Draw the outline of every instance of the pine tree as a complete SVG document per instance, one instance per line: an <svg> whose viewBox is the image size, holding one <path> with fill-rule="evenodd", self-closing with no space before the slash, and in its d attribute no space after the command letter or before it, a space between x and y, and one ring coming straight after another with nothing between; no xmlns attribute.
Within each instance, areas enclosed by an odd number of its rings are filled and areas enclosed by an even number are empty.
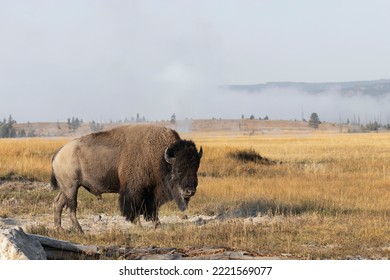
<svg viewBox="0 0 390 280"><path fill-rule="evenodd" d="M17 123L16 122L12 117L13 116L9 115L8 120L4 118L2 122L0 120L0 138L11 138L16 137L16 131L14 127L12 126Z"/></svg>
<svg viewBox="0 0 390 280"><path fill-rule="evenodd" d="M171 117L170 123L172 124L176 124L176 115L174 112Z"/></svg>
<svg viewBox="0 0 390 280"><path fill-rule="evenodd" d="M317 129L320 123L321 123L317 113L312 113L310 117L308 125L313 128Z"/></svg>

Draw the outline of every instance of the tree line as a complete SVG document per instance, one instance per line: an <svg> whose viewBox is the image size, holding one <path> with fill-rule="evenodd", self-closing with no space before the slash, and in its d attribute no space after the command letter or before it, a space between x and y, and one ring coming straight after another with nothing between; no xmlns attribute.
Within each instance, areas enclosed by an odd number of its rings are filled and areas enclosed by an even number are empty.
<svg viewBox="0 0 390 280"><path fill-rule="evenodd" d="M36 130L30 122L27 122L27 125L16 127L17 121L10 115L7 119L5 118L1 121L0 119L0 138L16 138L31 137L35 137L40 136L36 132ZM72 117L67 119L67 127L69 132L75 132L83 124L83 120L76 117ZM98 123L94 121L89 122L90 130L94 132L99 131L103 129L103 124ZM59 122L57 122L57 129L60 131L62 128Z"/></svg>
<svg viewBox="0 0 390 280"><path fill-rule="evenodd" d="M16 128L17 121L10 114L9 117L2 120L0 120L0 138L11 138L34 137L38 137L36 130L29 121L23 128ZM376 121L370 122L364 125L355 126L347 131L351 133L356 132L377 132L381 130L390 130L390 123L384 125ZM73 132L80 128L83 123L83 119L79 119L78 117L67 118L67 125L68 131ZM303 120L311 127L315 129L318 128L321 122L317 113L312 113L310 117L309 121ZM104 125L94 121L89 122L89 127L92 132L100 131L104 129ZM137 114L137 118L132 118L132 121L126 120L123 122L145 122L146 118ZM172 114L170 121L171 125L176 123L176 114ZM61 123L57 122L57 126L58 130L62 129L60 124ZM250 121L256 118L251 114ZM269 120L268 115L262 119L265 120ZM244 115L241 116L244 118Z"/></svg>
<svg viewBox="0 0 390 280"><path fill-rule="evenodd" d="M11 115L7 118L9 119L4 118L0 123L0 138L14 138L29 137L33 137L37 136L35 133L35 131L30 123L27 123L27 127L26 128L16 129L14 125L18 122L15 121Z"/></svg>
<svg viewBox="0 0 390 280"><path fill-rule="evenodd" d="M9 117L2 120L0 120L0 138L14 138L31 137L35 137L39 136L36 131L36 130L30 122L22 127L16 127L17 121L10 114ZM66 123L68 132L76 132L84 123L83 119L74 116L68 118ZM89 124L90 131L94 132L98 132L104 129L103 123L95 122L97 121L92 120ZM144 115L142 118L138 112L136 118L132 117L131 120L125 119L124 123L133 122L141 123L142 122L148 122ZM57 127L58 131L64 130L63 127L58 120L57 123ZM122 124L122 121L117 122Z"/></svg>

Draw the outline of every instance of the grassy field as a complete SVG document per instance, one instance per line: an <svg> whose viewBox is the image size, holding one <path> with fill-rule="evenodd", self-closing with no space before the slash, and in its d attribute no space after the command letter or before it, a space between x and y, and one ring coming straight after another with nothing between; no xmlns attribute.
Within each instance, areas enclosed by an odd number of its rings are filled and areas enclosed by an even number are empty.
<svg viewBox="0 0 390 280"><path fill-rule="evenodd" d="M216 215L219 219L201 226L193 225L163 225L160 229L135 228L130 233L109 228L105 234L95 234L89 231L83 237L72 232L58 233L45 225L34 227L30 231L76 242L108 245L180 247L224 246L274 255L287 254L296 259L347 259L351 258L390 259L390 134L381 133L369 134L315 134L283 136L262 135L258 136L223 135L210 137L207 133L183 134L183 138L191 138L204 149L199 175L198 192L191 201L187 215ZM69 139L29 139L25 140L0 140L0 179L5 180L25 179L49 182L51 155ZM52 210L51 203L56 193L42 188L23 190L17 187L4 189L0 184L0 216L6 217L21 216L30 216L34 218L50 214ZM101 202L87 192L81 191L79 197L79 216L97 213L119 215L116 195L104 195ZM267 158L282 163L273 165L265 165L258 162L244 162L230 156L238 151L255 152ZM172 202L161 207L160 216L180 214Z"/></svg>

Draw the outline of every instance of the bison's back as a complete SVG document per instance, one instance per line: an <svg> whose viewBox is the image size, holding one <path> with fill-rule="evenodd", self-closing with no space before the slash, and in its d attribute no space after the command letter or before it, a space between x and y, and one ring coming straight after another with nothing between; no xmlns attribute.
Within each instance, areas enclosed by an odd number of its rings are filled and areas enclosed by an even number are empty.
<svg viewBox="0 0 390 280"><path fill-rule="evenodd" d="M151 125L131 125L118 127L107 131L91 134L80 138L80 142L84 142L86 146L91 147L95 150L99 149L107 150L109 154L105 155L105 161L110 160L110 165L115 167L121 187L131 186L142 188L148 185L156 185L163 178L162 169L162 165L165 164L164 157L164 150L180 139L176 131L168 128Z"/></svg>
<svg viewBox="0 0 390 280"><path fill-rule="evenodd" d="M165 145L180 140L180 138L176 131L165 127L161 127L153 125L130 125L128 126L121 126L110 130L94 133L84 136L79 139L81 143L82 142L87 144L91 146L121 146L125 149L129 147L122 146L125 144L134 143L138 143L149 144L143 141L149 141L155 145Z"/></svg>
<svg viewBox="0 0 390 280"><path fill-rule="evenodd" d="M163 164L163 157L165 149L175 142L180 139L179 135L173 130L167 128L149 125L138 125L134 126L124 126L101 132L90 134L74 140L68 143L58 152L53 160L52 166L56 179L64 184L69 184L70 181L77 182L91 191L96 194L108 192L118 192L120 188L129 185L133 185L136 187L142 187L146 185L156 184L162 177L161 164Z"/></svg>

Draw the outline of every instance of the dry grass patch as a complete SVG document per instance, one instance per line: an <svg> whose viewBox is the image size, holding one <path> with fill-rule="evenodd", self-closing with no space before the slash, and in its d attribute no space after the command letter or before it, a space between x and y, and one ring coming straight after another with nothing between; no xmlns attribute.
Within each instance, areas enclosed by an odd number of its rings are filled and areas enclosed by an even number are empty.
<svg viewBox="0 0 390 280"><path fill-rule="evenodd" d="M0 178L4 180L21 179L44 181L48 181L50 174L51 168L50 164L52 155L69 140L65 139L50 140L46 139L0 139Z"/></svg>

